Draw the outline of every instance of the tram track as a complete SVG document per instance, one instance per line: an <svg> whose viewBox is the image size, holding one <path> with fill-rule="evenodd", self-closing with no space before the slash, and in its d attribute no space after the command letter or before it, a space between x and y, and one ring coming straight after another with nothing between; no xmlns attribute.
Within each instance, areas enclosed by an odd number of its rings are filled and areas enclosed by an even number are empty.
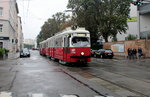
<svg viewBox="0 0 150 97"><path fill-rule="evenodd" d="M118 84L112 82L101 77L100 77L93 75L91 73L84 72L85 73L93 76L93 77L101 79L112 84L136 94L135 94L140 95L140 96L131 96L131 97L150 97L142 93L135 91L131 89L126 87L124 87ZM78 73L78 72L75 72ZM81 69L82 70L82 69ZM83 72L83 71L82 72ZM141 96L142 95L142 96ZM124 96L123 97L124 97Z"/></svg>
<svg viewBox="0 0 150 97"><path fill-rule="evenodd" d="M115 84L117 83L111 81L99 76L93 75L95 77L103 80L117 86L129 91L135 93L139 95L143 95L138 97L149 97L149 96L142 93L134 90L130 88L123 86L119 84ZM92 75L91 72L90 74Z"/></svg>
<svg viewBox="0 0 150 97"><path fill-rule="evenodd" d="M69 69L73 68L77 68L78 70L77 71L73 71L71 72L76 72L76 73L80 72L80 71L85 73L88 74L89 74L95 77L96 78L98 78L110 83L124 89L129 91L138 95L141 95L137 97L150 97L150 96L143 93L139 91L133 89L125 86L123 85L118 84L112 81L106 79L106 78L98 76L86 71L85 69L86 67L85 68L83 67L84 68L80 67L79 68L77 67L69 67L65 65L62 65L56 62L55 63L59 66L60 66L64 69L66 69L70 71L72 70ZM118 73L112 72L110 73L112 73L122 76L129 78L132 78ZM91 62L90 64L94 64L98 65L99 64L95 62ZM97 91L93 90L93 88L89 87L88 88L96 92L98 95L99 93L97 93ZM90 68L96 71L98 69L91 67ZM72 78L75 80L79 82L81 81L75 78ZM111 71L108 71L104 69L101 68L101 70L103 70L107 72L109 72ZM104 61L101 63L106 63ZM69 75L71 78L72 76L71 74L71 76ZM138 80L140 79L136 79L134 80ZM87 86L86 83L85 86ZM67 72L66 74L68 75ZM88 66L87 68L89 68Z"/></svg>
<svg viewBox="0 0 150 97"><path fill-rule="evenodd" d="M95 92L96 94L99 95L100 97L109 97L108 95L109 93L108 94L106 93L104 94L95 89L97 90L86 83L82 81L71 74L69 72L67 72L68 71L68 69L67 69L68 67L65 66L66 66L54 61L52 62L61 67L62 69L59 70L59 72L61 72L65 74L82 85L90 89L92 91ZM110 96L110 97L115 97L115 96ZM67 70L67 71L66 71ZM70 71L70 70L69 70ZM119 97L120 97L120 96Z"/></svg>
<svg viewBox="0 0 150 97"><path fill-rule="evenodd" d="M101 68L101 69L115 74L118 74L129 78L132 78L133 79L133 78L137 80L139 80L147 83L150 83L150 81L143 80L132 76L132 77L121 73L117 73L117 72L110 71L106 69L103 69ZM135 69L142 69L137 67L133 67L132 65L126 65L126 66L129 66ZM117 66L121 66L118 63L115 64L115 66L117 65ZM91 62L94 63L98 65L99 63L96 62ZM113 66L109 65L109 67L113 67ZM148 72L148 70L146 72ZM111 63L108 63L111 64ZM103 63L104 63L104 62ZM144 71L145 71L145 70Z"/></svg>
<svg viewBox="0 0 150 97"><path fill-rule="evenodd" d="M91 73L90 74L96 77L106 81L120 87L130 91L137 94L142 95L142 97L150 97L149 95L146 95L138 91L127 87L116 83L112 81L106 79L106 78L95 75ZM128 77L126 78L131 78L137 80L138 80L140 79L133 78L119 73L111 72L105 69L100 68L102 69L100 70L103 70L107 72L113 73L118 75ZM91 68L95 70L99 70L101 69ZM142 81L148 83L149 83L149 82L141 80L139 81ZM93 62L91 63L98 64L97 62ZM85 69L81 69L83 70ZM88 72L86 72L86 73L87 73ZM85 71L84 71L84 72L85 72Z"/></svg>

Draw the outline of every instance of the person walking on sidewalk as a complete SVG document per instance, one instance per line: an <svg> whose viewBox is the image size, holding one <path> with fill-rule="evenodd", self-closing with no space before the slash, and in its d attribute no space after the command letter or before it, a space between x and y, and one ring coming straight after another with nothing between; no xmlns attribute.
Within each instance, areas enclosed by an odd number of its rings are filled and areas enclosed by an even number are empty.
<svg viewBox="0 0 150 97"><path fill-rule="evenodd" d="M135 49L132 50L133 55L133 59L135 59L136 58L137 60L137 50Z"/></svg>
<svg viewBox="0 0 150 97"><path fill-rule="evenodd" d="M140 48L138 48L138 54L139 60L141 58L142 54L142 49Z"/></svg>
<svg viewBox="0 0 150 97"><path fill-rule="evenodd" d="M128 48L127 53L128 51L128 59L131 59L132 55L132 49Z"/></svg>

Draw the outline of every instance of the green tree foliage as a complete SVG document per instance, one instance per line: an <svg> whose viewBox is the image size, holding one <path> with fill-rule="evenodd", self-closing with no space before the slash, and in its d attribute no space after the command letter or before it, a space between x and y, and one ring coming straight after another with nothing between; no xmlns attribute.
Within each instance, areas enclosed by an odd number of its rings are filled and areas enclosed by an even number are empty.
<svg viewBox="0 0 150 97"><path fill-rule="evenodd" d="M76 21L79 26L83 26L88 30L91 32L91 39L93 40L95 40L91 42L97 41L98 37L102 35L106 42L108 42L108 38L109 36L116 37L117 33L125 33L127 29L127 20L129 16L130 8L130 4L132 0L69 0L68 4L68 8L71 8L73 11L77 16Z"/></svg>
<svg viewBox="0 0 150 97"><path fill-rule="evenodd" d="M137 36L131 34L130 33L127 37L128 40L132 40L137 39Z"/></svg>
<svg viewBox="0 0 150 97"><path fill-rule="evenodd" d="M69 18L70 16L69 15L65 15L64 13L59 12L57 13L47 20L41 28L41 30L38 36L37 37L37 42L39 45L39 41L40 42L47 39L48 38L52 36L56 33L64 29L65 27L63 26L67 25L65 26L70 26L68 25L69 23Z"/></svg>
<svg viewBox="0 0 150 97"><path fill-rule="evenodd" d="M1 48L0 49L0 56L3 56L5 53L5 49Z"/></svg>
<svg viewBox="0 0 150 97"><path fill-rule="evenodd" d="M10 51L4 48L0 48L0 57L3 57L4 55L8 56L8 52Z"/></svg>

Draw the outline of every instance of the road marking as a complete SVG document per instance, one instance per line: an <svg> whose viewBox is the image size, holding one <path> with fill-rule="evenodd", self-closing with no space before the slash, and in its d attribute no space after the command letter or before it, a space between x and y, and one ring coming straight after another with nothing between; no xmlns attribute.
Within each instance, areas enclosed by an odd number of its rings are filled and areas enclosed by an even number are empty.
<svg viewBox="0 0 150 97"><path fill-rule="evenodd" d="M0 92L0 97L12 97L12 93L10 92Z"/></svg>
<svg viewBox="0 0 150 97"><path fill-rule="evenodd" d="M96 97L105 97L103 96L93 96ZM107 97L115 97L113 96L104 96Z"/></svg>
<svg viewBox="0 0 150 97"><path fill-rule="evenodd" d="M105 97L103 96L94 96L97 97Z"/></svg>
<svg viewBox="0 0 150 97"><path fill-rule="evenodd" d="M64 95L62 96L60 97L78 97L80 96L72 95Z"/></svg>
<svg viewBox="0 0 150 97"><path fill-rule="evenodd" d="M28 96L30 97L44 97L42 93L33 93Z"/></svg>

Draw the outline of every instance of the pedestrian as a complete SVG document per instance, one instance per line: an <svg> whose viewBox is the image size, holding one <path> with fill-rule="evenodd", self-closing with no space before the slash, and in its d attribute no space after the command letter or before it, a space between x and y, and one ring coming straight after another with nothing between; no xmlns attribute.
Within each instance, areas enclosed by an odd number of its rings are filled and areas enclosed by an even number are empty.
<svg viewBox="0 0 150 97"><path fill-rule="evenodd" d="M132 49L128 48L127 52L128 50L128 59L131 59L132 55Z"/></svg>
<svg viewBox="0 0 150 97"><path fill-rule="evenodd" d="M132 52L133 56L133 59L137 59L137 50L135 49L132 50L133 54Z"/></svg>
<svg viewBox="0 0 150 97"><path fill-rule="evenodd" d="M142 49L140 48L138 48L138 54L139 60L143 54L142 53Z"/></svg>
<svg viewBox="0 0 150 97"><path fill-rule="evenodd" d="M131 58L132 60L133 58L133 49L130 49L131 54L130 52Z"/></svg>

